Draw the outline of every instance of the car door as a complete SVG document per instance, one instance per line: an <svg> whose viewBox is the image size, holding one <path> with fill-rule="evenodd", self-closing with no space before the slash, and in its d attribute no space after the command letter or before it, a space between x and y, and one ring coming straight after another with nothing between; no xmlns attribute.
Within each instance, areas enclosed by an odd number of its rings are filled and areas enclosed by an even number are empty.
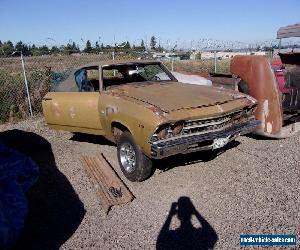
<svg viewBox="0 0 300 250"><path fill-rule="evenodd" d="M103 134L103 128L101 124L100 118L99 105L100 93L91 87L86 78L87 74L82 74L81 71L76 71L74 75L69 77L73 77L74 84L78 86L78 92L49 92L43 99L42 105L46 123L51 127L58 129L67 130L74 132L79 132L97 134ZM74 80L77 76L77 81Z"/></svg>

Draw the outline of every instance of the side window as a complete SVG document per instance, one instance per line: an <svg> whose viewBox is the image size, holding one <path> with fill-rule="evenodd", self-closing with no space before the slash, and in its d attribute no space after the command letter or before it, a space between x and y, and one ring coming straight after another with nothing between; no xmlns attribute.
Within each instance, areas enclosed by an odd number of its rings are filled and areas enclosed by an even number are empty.
<svg viewBox="0 0 300 250"><path fill-rule="evenodd" d="M89 69L85 70L87 71L87 83L90 87L91 91L98 91L99 89L99 71L100 70L92 68L94 69Z"/></svg>
<svg viewBox="0 0 300 250"><path fill-rule="evenodd" d="M93 81L97 80L98 82L99 80L99 76L98 69L87 69L87 76L88 80Z"/></svg>
<svg viewBox="0 0 300 250"><path fill-rule="evenodd" d="M91 92L98 91L99 89L99 74L98 69L82 69L76 72L75 73L75 81L78 87L79 92Z"/></svg>
<svg viewBox="0 0 300 250"><path fill-rule="evenodd" d="M82 85L85 79L84 80L86 73L85 75L85 70L83 69L80 70L75 72L75 80L79 90L80 92L82 88Z"/></svg>
<svg viewBox="0 0 300 250"><path fill-rule="evenodd" d="M103 79L106 80L104 79L120 78L124 78L124 76L116 69L103 69Z"/></svg>

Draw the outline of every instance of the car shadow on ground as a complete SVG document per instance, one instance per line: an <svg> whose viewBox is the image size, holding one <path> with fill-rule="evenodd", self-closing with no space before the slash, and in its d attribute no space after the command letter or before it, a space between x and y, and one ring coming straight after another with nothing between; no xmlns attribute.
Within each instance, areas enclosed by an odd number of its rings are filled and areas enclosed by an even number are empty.
<svg viewBox="0 0 300 250"><path fill-rule="evenodd" d="M72 236L80 224L85 214L84 206L70 183L63 173L59 171L56 165L54 156L49 142L42 137L34 133L14 129L14 130L5 131L0 133L0 141L13 149L30 157L35 161L39 168L39 179L31 188L27 194L29 210L25 223L25 226L21 236L14 248L15 249L57 249Z"/></svg>
<svg viewBox="0 0 300 250"><path fill-rule="evenodd" d="M153 167L154 165L152 175L156 169L162 170L163 171L167 171L176 167L188 165L200 162L207 162L211 161L224 152L238 146L241 142L234 140L227 144L227 145L220 149L211 151L202 151L186 154L180 154L172 156L158 160L153 160ZM117 145L103 137L104 136L86 134L80 133L74 133L70 140L80 142L86 142L94 144L113 146Z"/></svg>
<svg viewBox="0 0 300 250"><path fill-rule="evenodd" d="M204 250L209 249L213 249L218 239L218 236L215 230L195 208L189 197L180 197L177 202L172 203L169 213L164 224L161 229L157 239L156 245L156 249L160 250L167 249L199 249ZM180 226L172 230L172 220L175 216L180 222Z"/></svg>
<svg viewBox="0 0 300 250"><path fill-rule="evenodd" d="M115 146L115 144L108 140L104 137L99 135L86 134L80 133L74 133L70 140L80 142L86 142L94 144L106 145L111 146Z"/></svg>
<svg viewBox="0 0 300 250"><path fill-rule="evenodd" d="M269 141L280 140L277 138L267 137L265 136L251 133L250 134L246 134L245 136L252 139L262 141L260 140Z"/></svg>
<svg viewBox="0 0 300 250"><path fill-rule="evenodd" d="M158 160L155 160L154 163L155 168L165 171L181 166L189 165L192 164L200 162L208 162L213 160L219 155L233 148L237 147L240 143L239 141L233 140L221 149L211 151L211 150L206 151L202 151L186 154L180 154L172 156Z"/></svg>

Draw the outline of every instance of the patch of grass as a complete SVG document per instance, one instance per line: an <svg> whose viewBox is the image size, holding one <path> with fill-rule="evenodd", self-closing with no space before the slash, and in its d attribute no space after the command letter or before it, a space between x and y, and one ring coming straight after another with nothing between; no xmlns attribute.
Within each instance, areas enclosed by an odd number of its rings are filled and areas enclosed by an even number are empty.
<svg viewBox="0 0 300 250"><path fill-rule="evenodd" d="M184 72L194 74L206 76L209 72L214 72L214 60L212 59L207 59L203 60L190 60L174 61L173 64L174 71ZM217 73L230 73L230 60L217 60ZM169 61L165 61L164 63L170 70L172 67L172 63Z"/></svg>
<svg viewBox="0 0 300 250"><path fill-rule="evenodd" d="M29 113L29 107L24 80L23 76L21 72L17 73L11 73L4 70L0 70L0 124L8 121L12 121L28 117ZM47 71L35 70L27 74L30 96L31 101L34 113L40 113L42 108L41 103L42 97L49 91L50 83L50 79Z"/></svg>

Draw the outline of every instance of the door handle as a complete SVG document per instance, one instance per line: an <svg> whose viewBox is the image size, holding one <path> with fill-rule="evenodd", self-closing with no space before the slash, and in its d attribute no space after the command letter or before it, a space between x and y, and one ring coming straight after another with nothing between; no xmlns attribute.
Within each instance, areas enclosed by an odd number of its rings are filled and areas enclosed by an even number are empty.
<svg viewBox="0 0 300 250"><path fill-rule="evenodd" d="M43 98L44 101L51 100L53 99L51 98Z"/></svg>

